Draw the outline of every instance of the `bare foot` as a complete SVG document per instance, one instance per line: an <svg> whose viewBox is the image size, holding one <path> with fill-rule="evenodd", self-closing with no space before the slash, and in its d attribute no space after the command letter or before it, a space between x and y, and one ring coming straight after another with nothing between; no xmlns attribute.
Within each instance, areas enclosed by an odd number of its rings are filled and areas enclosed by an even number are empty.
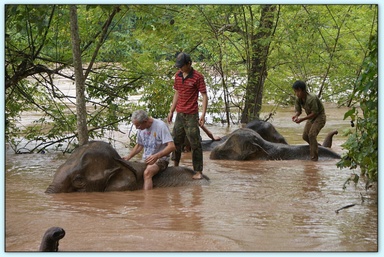
<svg viewBox="0 0 384 257"><path fill-rule="evenodd" d="M192 178L196 180L199 180L203 178L203 176L201 172L196 172L195 176L194 174Z"/></svg>

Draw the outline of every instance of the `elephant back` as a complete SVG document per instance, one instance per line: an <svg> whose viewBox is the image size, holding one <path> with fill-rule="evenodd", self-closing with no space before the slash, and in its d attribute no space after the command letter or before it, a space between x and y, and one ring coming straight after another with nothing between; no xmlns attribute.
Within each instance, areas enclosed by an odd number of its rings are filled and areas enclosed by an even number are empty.
<svg viewBox="0 0 384 257"><path fill-rule="evenodd" d="M195 173L193 170L187 167L179 166L178 167L170 166L164 171L159 173L153 177L153 183L154 187L174 187L179 186L202 185L209 185L210 181L207 176L203 175L203 179L197 180L193 179L192 177Z"/></svg>
<svg viewBox="0 0 384 257"><path fill-rule="evenodd" d="M202 146L202 150L205 151L211 151L217 146L223 143L228 137L229 136L224 136L220 138L222 139L217 141L213 140L202 140L201 144Z"/></svg>

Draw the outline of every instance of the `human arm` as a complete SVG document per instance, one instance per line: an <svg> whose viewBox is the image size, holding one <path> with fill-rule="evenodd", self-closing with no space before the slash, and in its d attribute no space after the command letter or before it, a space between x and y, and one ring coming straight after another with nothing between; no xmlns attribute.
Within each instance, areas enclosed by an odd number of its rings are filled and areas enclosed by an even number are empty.
<svg viewBox="0 0 384 257"><path fill-rule="evenodd" d="M300 105L295 107L297 117L296 116L296 120L293 122L300 123L305 120L312 120L316 119L316 118L321 111L323 109L319 100L316 96L311 96L313 95L308 94L305 104L306 116L302 118L298 118L298 117L301 113L298 111L301 111ZM300 113L298 116L297 114L299 113Z"/></svg>
<svg viewBox="0 0 384 257"><path fill-rule="evenodd" d="M294 116L292 116L292 121L297 123L301 123L300 122L296 122L300 119L298 117L302 114L296 111Z"/></svg>
<svg viewBox="0 0 384 257"><path fill-rule="evenodd" d="M205 125L201 126L201 127L205 133L206 133L208 137L215 141L217 141L221 140L221 137L215 136L213 135L211 131L209 131L207 127Z"/></svg>
<svg viewBox="0 0 384 257"><path fill-rule="evenodd" d="M169 114L168 115L167 119L168 123L171 123L173 118L173 114L176 108L177 103L179 94L178 93L177 89L174 94L172 103Z"/></svg>
<svg viewBox="0 0 384 257"><path fill-rule="evenodd" d="M302 111L301 105L299 100L298 97L295 101L295 107L294 105L295 110L295 114L296 115L292 116L292 121L297 123L301 123L299 122L297 122L299 118L297 118L301 115Z"/></svg>
<svg viewBox="0 0 384 257"><path fill-rule="evenodd" d="M297 115L295 120L292 118L294 122L298 123L298 124L305 120L309 120L314 118L318 115L316 113L312 112L306 116L302 118L298 118L298 115Z"/></svg>
<svg viewBox="0 0 384 257"><path fill-rule="evenodd" d="M130 160L132 158L137 154L141 152L144 147L142 146L144 145L136 144L132 150L127 156L123 157L121 157L125 160Z"/></svg>
<svg viewBox="0 0 384 257"><path fill-rule="evenodd" d="M148 164L153 164L159 159L164 156L166 156L170 154L172 152L176 150L176 149L175 145L173 141L169 141L171 142L168 142L166 147L162 150L157 153L154 154L147 157L145 161Z"/></svg>
<svg viewBox="0 0 384 257"><path fill-rule="evenodd" d="M203 98L202 105L202 113L199 120L199 124L201 127L204 126L205 122L205 118L208 102L208 97L206 92L202 93L201 94Z"/></svg>

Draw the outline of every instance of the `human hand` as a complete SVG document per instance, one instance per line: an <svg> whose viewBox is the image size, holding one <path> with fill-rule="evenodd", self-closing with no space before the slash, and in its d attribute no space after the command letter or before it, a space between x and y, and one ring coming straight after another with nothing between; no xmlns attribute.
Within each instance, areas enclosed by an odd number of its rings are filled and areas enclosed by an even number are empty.
<svg viewBox="0 0 384 257"><path fill-rule="evenodd" d="M222 138L218 136L214 136L213 140L216 141L220 141L221 139Z"/></svg>
<svg viewBox="0 0 384 257"><path fill-rule="evenodd" d="M200 127L204 127L205 122L205 118L204 117L200 117L199 121L199 125Z"/></svg>
<svg viewBox="0 0 384 257"><path fill-rule="evenodd" d="M147 165L148 164L151 165L155 163L159 158L157 154L153 154L155 155L151 155L147 157L145 161Z"/></svg>
<svg viewBox="0 0 384 257"><path fill-rule="evenodd" d="M167 117L167 119L168 123L172 123L173 116L173 112L170 112Z"/></svg>
<svg viewBox="0 0 384 257"><path fill-rule="evenodd" d="M304 120L302 119L297 117L294 121L294 122L298 124L302 122Z"/></svg>

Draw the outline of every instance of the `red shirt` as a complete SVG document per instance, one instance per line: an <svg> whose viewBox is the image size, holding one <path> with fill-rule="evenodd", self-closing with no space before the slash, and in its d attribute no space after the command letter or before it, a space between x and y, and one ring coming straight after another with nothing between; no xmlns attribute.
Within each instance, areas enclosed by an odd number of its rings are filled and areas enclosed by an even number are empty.
<svg viewBox="0 0 384 257"><path fill-rule="evenodd" d="M198 97L199 93L206 93L206 87L204 79L204 76L192 68L190 72L186 78L183 78L183 74L182 71L179 71L175 74L174 89L178 91L178 99L176 107L176 111L179 113L192 114L198 113Z"/></svg>

